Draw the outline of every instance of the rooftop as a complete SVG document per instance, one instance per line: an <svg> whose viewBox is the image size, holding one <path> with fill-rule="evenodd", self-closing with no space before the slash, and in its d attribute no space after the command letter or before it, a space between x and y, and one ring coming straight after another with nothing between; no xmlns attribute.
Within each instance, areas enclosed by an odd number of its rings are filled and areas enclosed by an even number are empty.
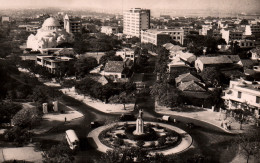
<svg viewBox="0 0 260 163"><path fill-rule="evenodd" d="M197 61L198 60L199 60L204 64L222 64L233 63L231 59L227 56L219 56L215 57L198 57Z"/></svg>
<svg viewBox="0 0 260 163"><path fill-rule="evenodd" d="M108 61L105 66L105 67L104 71L107 72L113 72L122 73L124 69L124 64L126 64L122 61Z"/></svg>
<svg viewBox="0 0 260 163"><path fill-rule="evenodd" d="M47 27L52 26L57 27L61 26L59 22L59 20L58 22L55 18L51 17L49 18L47 18L44 22L42 26L43 27Z"/></svg>
<svg viewBox="0 0 260 163"><path fill-rule="evenodd" d="M181 75L180 75L176 78L175 79L176 83L185 82L194 80L192 81L195 81L199 82L201 80L199 79L190 73L186 73Z"/></svg>

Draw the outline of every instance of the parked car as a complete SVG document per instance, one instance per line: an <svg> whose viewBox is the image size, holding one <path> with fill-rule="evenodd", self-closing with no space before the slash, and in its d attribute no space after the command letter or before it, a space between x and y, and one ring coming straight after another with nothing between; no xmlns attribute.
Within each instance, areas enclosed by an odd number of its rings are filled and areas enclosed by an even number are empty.
<svg viewBox="0 0 260 163"><path fill-rule="evenodd" d="M102 126L102 122L96 121L92 121L90 124L90 128L93 128L91 129L96 128Z"/></svg>

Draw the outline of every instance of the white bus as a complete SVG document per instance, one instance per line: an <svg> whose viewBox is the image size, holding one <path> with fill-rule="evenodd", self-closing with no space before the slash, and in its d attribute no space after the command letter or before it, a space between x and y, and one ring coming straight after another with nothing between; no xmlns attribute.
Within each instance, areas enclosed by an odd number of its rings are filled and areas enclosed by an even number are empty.
<svg viewBox="0 0 260 163"><path fill-rule="evenodd" d="M66 138L70 148L73 150L74 150L78 149L79 145L79 140L74 130L68 130L65 132Z"/></svg>

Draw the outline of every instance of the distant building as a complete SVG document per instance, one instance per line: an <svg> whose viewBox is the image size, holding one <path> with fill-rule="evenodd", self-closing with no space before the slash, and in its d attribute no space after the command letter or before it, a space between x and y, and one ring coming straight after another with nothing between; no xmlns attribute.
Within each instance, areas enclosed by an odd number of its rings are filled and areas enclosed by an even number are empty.
<svg viewBox="0 0 260 163"><path fill-rule="evenodd" d="M64 56L60 56L46 55L38 55L36 59L36 64L40 65L46 68L47 68L48 71L55 74L56 73L57 73L60 67L60 64L63 62L68 62L74 59L69 57Z"/></svg>
<svg viewBox="0 0 260 163"><path fill-rule="evenodd" d="M257 47L251 50L250 51L252 55L251 58L253 60L260 60L260 47Z"/></svg>
<svg viewBox="0 0 260 163"><path fill-rule="evenodd" d="M198 71L203 71L205 68L210 67L222 67L229 66L233 64L233 62L229 57L225 56L219 56L215 57L198 57L196 61L195 62L195 67L197 70Z"/></svg>
<svg viewBox="0 0 260 163"><path fill-rule="evenodd" d="M64 18L64 28L66 31L66 32L75 34L76 33L82 33L82 22L80 18L71 18L66 14Z"/></svg>
<svg viewBox="0 0 260 163"><path fill-rule="evenodd" d="M192 81L198 82L202 81L190 73L186 73L184 74L179 75L177 78L175 78L176 87L177 86L181 83Z"/></svg>
<svg viewBox="0 0 260 163"><path fill-rule="evenodd" d="M40 26L38 25L27 25L26 27L26 31L33 33L36 33L39 28L40 30Z"/></svg>
<svg viewBox="0 0 260 163"><path fill-rule="evenodd" d="M145 30L150 28L150 10L138 8L133 8L129 10L124 12L123 23L123 33L132 37L135 36L140 38L141 34L141 30Z"/></svg>
<svg viewBox="0 0 260 163"><path fill-rule="evenodd" d="M147 43L151 43L155 45L161 45L169 42L171 39L177 42L178 42L183 45L184 37L184 30L179 28L174 28L176 29L153 29L143 30L141 33L141 42Z"/></svg>
<svg viewBox="0 0 260 163"><path fill-rule="evenodd" d="M238 44L239 47L243 49L244 48L254 48L255 46L255 40L248 40L245 39L241 40L237 40Z"/></svg>
<svg viewBox="0 0 260 163"><path fill-rule="evenodd" d="M58 45L62 43L71 42L69 43L73 42L74 39L72 35L68 33L63 29L60 29L60 24L57 20L52 17L49 17L51 18L46 19L42 25L43 26L39 29L38 29L36 35L32 34L28 37L27 44L27 48L31 48L34 52L35 51L47 48L54 48Z"/></svg>
<svg viewBox="0 0 260 163"><path fill-rule="evenodd" d="M124 59L122 60L126 60L129 59L134 61L135 57L134 50L127 48L125 48L116 52L116 56L120 56Z"/></svg>
<svg viewBox="0 0 260 163"><path fill-rule="evenodd" d="M103 73L103 75L111 78L111 76L114 81L116 81L118 79L127 79L128 81L129 72L131 69L133 65L133 62L129 62L130 60L127 61L108 61L105 66Z"/></svg>
<svg viewBox="0 0 260 163"><path fill-rule="evenodd" d="M102 26L101 29L101 33L105 33L107 35L117 34L118 32L118 27L104 26Z"/></svg>
<svg viewBox="0 0 260 163"><path fill-rule="evenodd" d="M2 16L1 22L3 23L8 22L12 21L11 20L11 18L7 16Z"/></svg>
<svg viewBox="0 0 260 163"><path fill-rule="evenodd" d="M224 94L222 98L225 100L225 103L228 109L245 109L254 110L256 114L257 117L259 117L260 103L260 83L258 82L252 82L246 81L239 79L241 80L231 80L228 89L224 91Z"/></svg>
<svg viewBox="0 0 260 163"><path fill-rule="evenodd" d="M202 35L206 36L208 31L208 30L212 29L212 25L202 25L202 29L199 30L199 34Z"/></svg>

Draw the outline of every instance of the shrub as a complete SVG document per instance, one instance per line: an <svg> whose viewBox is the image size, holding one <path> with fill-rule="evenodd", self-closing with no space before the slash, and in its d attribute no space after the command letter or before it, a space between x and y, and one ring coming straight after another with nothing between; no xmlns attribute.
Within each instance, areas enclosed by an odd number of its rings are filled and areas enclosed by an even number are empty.
<svg viewBox="0 0 260 163"><path fill-rule="evenodd" d="M144 147L142 146L146 143L142 140L138 140L140 141L137 141L136 145L139 147Z"/></svg>
<svg viewBox="0 0 260 163"><path fill-rule="evenodd" d="M32 133L30 133L27 129L23 129L19 127L16 126L10 129L11 130L7 130L4 132L4 136L5 140L12 142L14 142L19 146L24 144L28 142L30 139L32 135Z"/></svg>
<svg viewBox="0 0 260 163"><path fill-rule="evenodd" d="M16 113L12 120L13 124L13 125L18 126L23 128L30 127L31 127L39 123L39 119L41 118L41 115L38 109L36 108L25 108Z"/></svg>
<svg viewBox="0 0 260 163"><path fill-rule="evenodd" d="M158 140L158 142L159 146L163 146L166 142L166 138L164 137L160 137Z"/></svg>
<svg viewBox="0 0 260 163"><path fill-rule="evenodd" d="M151 142L150 147L155 147L155 142L153 142L155 141Z"/></svg>
<svg viewBox="0 0 260 163"><path fill-rule="evenodd" d="M124 142L123 140L119 138L115 138L113 144L116 146L121 146L125 143Z"/></svg>

